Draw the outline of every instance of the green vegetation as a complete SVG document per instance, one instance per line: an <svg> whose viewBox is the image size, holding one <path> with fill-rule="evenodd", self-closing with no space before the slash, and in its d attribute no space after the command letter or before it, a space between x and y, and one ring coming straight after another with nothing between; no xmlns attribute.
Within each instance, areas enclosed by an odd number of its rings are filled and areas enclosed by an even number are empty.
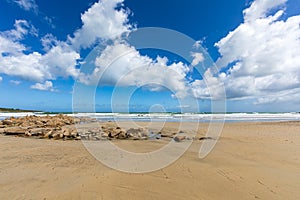
<svg viewBox="0 0 300 200"><path fill-rule="evenodd" d="M9 108L0 108L0 112L39 112L41 111L33 110L25 110L21 109Z"/></svg>

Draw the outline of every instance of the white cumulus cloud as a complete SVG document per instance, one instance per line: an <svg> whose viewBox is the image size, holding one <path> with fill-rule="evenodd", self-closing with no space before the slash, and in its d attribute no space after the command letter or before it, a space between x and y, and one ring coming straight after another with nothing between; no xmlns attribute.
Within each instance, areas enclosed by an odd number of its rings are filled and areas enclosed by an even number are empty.
<svg viewBox="0 0 300 200"><path fill-rule="evenodd" d="M48 80L54 80L58 77L68 77L70 76L76 78L78 75L79 71L76 67L77 61L80 57L80 55L72 49L64 42L58 42L51 46L48 43L48 50L44 55L38 52L26 53L27 47L20 42L29 34L34 34L32 26L27 21L23 20L16 20L15 24L15 28L11 30L0 32L0 73L6 74L12 76L17 76L27 80L34 81L42 82Z"/></svg>
<svg viewBox="0 0 300 200"><path fill-rule="evenodd" d="M92 74L81 77L81 81L87 84L99 85L109 85L146 87L152 91L159 91L166 87L170 90L178 97L183 97L187 95L186 81L187 81L186 77L191 68L181 62L168 64L168 59L165 57L158 57L154 60L146 56L142 56L134 47L124 42L117 41L113 44L107 46L95 60L95 68Z"/></svg>
<svg viewBox="0 0 300 200"><path fill-rule="evenodd" d="M79 71L76 67L80 58L80 49L92 45L99 40L106 40L120 38L121 35L131 30L132 26L128 22L128 17L129 11L122 8L115 9L122 4L123 0L104 0L94 3L81 17L83 26L73 34L73 37L69 36L66 42L57 40L55 36L48 34L41 38L41 42L44 48L45 53L38 52L26 53L27 47L21 41L29 34L37 36L37 31L32 25L25 20L16 20L14 29L6 31L0 32L0 72L7 75L20 77L27 80L38 82L40 87L42 83L50 84L47 81L55 80L59 77L71 77L75 79L80 75ZM16 2L25 9L30 9L35 7L35 1L29 1L21 0Z"/></svg>
<svg viewBox="0 0 300 200"><path fill-rule="evenodd" d="M10 83L16 85L22 84L21 83L21 81L15 80L10 80Z"/></svg>
<svg viewBox="0 0 300 200"><path fill-rule="evenodd" d="M221 99L225 97L225 92L223 83L222 79L224 78L224 74L222 74L216 77L213 74L212 70L210 68L203 74L203 79L199 80L195 80L189 84L190 91L192 96L199 99L210 99L214 100Z"/></svg>
<svg viewBox="0 0 300 200"><path fill-rule="evenodd" d="M43 83L37 83L31 86L32 89L40 90L45 91L51 91L51 92L55 91L53 87L53 83L50 81L46 81Z"/></svg>
<svg viewBox="0 0 300 200"><path fill-rule="evenodd" d="M288 1L289 0L255 0L251 5L251 6L243 11L244 17L244 21L248 23L256 20L262 18L266 18L269 11L278 6L282 5Z"/></svg>
<svg viewBox="0 0 300 200"><path fill-rule="evenodd" d="M35 52L28 54L18 54L17 56L13 55L4 56L0 56L0 72L12 76L17 76L30 81L37 81L54 80L58 77L68 77L70 76L76 78L79 73L79 71L75 66L79 58L79 54L67 48L59 46L56 46L50 50L50 51L43 55L37 52Z"/></svg>
<svg viewBox="0 0 300 200"><path fill-rule="evenodd" d="M37 29L31 24L28 21L24 20L15 20L14 26L15 28L11 30L2 32L1 35L2 35L14 41L16 40L20 40L24 39L24 35L25 37L28 33L29 34L37 36Z"/></svg>
<svg viewBox="0 0 300 200"><path fill-rule="evenodd" d="M130 31L132 29L132 25L128 24L128 19L129 11L124 9L120 9L116 10L116 7L121 4L125 0L101 0L92 5L85 13L81 15L81 19L83 24L81 28L74 33L74 37L69 36L69 39L73 46L77 49L81 47L85 48L89 47L93 44L98 40L114 39L118 38L123 34Z"/></svg>
<svg viewBox="0 0 300 200"><path fill-rule="evenodd" d="M3 54L9 54L14 55L22 53L22 51L26 50L26 47L20 42L26 35L31 34L37 36L37 32L34 26L33 26L25 20L15 20L14 29L6 31L0 32L0 53Z"/></svg>
<svg viewBox="0 0 300 200"><path fill-rule="evenodd" d="M35 1L36 0L11 0L15 3L20 7L25 10L28 11L32 10L32 11L36 12L38 11L38 7Z"/></svg>
<svg viewBox="0 0 300 200"><path fill-rule="evenodd" d="M193 58L191 65L194 66L195 66L204 61L204 57L202 53L196 52L191 52L191 55Z"/></svg>
<svg viewBox="0 0 300 200"><path fill-rule="evenodd" d="M300 15L290 17L285 20L281 19L285 9L284 4L287 0L257 0L252 3L250 7L244 10L244 22L226 36L216 43L221 55L217 62L218 67L230 67L226 74L222 74L222 78L217 77L221 75L213 75L218 79L223 81L225 85L228 98L260 98L259 102L270 102L266 99L270 97L274 103L276 97L283 99L281 94L287 94L288 90L291 97L298 94L291 94L290 91L297 91L300 87L300 25Z"/></svg>
<svg viewBox="0 0 300 200"><path fill-rule="evenodd" d="M51 34L47 34L41 38L42 47L43 46L45 51L49 51L52 47L58 46L61 42L53 35Z"/></svg>

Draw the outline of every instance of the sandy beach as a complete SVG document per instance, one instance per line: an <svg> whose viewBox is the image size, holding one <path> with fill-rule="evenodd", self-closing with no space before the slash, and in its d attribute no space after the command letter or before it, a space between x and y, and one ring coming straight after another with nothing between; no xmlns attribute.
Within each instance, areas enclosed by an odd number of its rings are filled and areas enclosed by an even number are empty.
<svg viewBox="0 0 300 200"><path fill-rule="evenodd" d="M300 199L300 122L292 122L244 123L226 123L221 136L212 152L203 159L198 159L198 151L203 140L195 140L184 155L171 165L155 172L138 174L123 173L106 167L92 156L86 149L81 141L66 141L43 139L24 138L11 136L0 136L0 199L196 199ZM129 151L142 152L152 151L159 148L165 144L166 140L114 140L115 144ZM197 137L203 136L207 129L207 124L201 124ZM177 123L166 123L165 127L173 128Z"/></svg>

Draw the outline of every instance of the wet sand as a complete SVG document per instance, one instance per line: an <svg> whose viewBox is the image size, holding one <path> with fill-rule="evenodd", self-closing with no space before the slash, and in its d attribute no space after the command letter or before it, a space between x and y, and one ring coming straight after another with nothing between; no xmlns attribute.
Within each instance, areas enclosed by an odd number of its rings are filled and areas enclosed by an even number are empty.
<svg viewBox="0 0 300 200"><path fill-rule="evenodd" d="M184 155L171 165L155 172L139 174L125 173L110 169L99 162L87 151L81 141L60 141L41 139L24 138L8 136L0 136L0 199L198 199L300 199L300 122L272 122L268 123L226 123L221 136L212 152L202 160L197 157L200 146L204 141L196 140ZM141 141L123 140L117 140L115 144L125 149L136 152L144 152L155 150L166 144L166 140ZM201 124L197 137L204 136L207 129L207 124ZM170 129L179 125L175 123L168 123L164 126Z"/></svg>

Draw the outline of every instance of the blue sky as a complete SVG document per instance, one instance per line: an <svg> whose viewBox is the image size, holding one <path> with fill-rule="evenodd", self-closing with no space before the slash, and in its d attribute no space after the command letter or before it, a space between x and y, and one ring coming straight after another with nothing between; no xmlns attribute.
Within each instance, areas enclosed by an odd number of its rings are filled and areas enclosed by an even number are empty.
<svg viewBox="0 0 300 200"><path fill-rule="evenodd" d="M181 0L112 0L88 1L60 0L47 1L37 0L0 0L0 107L9 107L50 111L72 111L72 105L81 110L91 111L90 106L99 111L146 111L158 109L169 111L182 111L183 106L188 111L211 111L211 102L226 102L228 112L279 112L300 111L300 36L300 6L297 0L256 0L252 1L196 0L185 1ZM188 58L184 58L174 52L167 52L160 49L142 49L134 45L134 36L143 27L155 27L173 30L191 39L195 43L184 53ZM176 36L160 40L163 45L166 39L177 49L182 50L188 42L171 40ZM146 43L146 36L142 44ZM99 50L93 51L96 46ZM93 64L88 66L88 61Z"/></svg>

